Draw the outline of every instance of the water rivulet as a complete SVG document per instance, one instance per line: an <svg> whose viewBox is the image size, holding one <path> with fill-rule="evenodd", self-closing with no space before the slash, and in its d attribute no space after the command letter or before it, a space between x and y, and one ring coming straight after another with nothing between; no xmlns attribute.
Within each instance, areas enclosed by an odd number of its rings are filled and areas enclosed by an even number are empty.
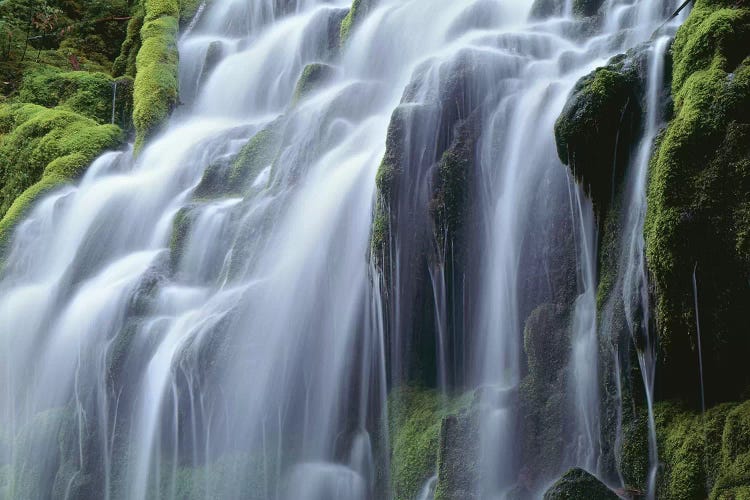
<svg viewBox="0 0 750 500"><path fill-rule="evenodd" d="M136 62L133 146L98 157L78 182L50 191L20 218L3 249L0 295L0 498L109 499L482 499L539 497L570 468L556 488L575 487L656 497L660 458L654 398L658 351L647 260L649 164L675 106L670 95L670 41L688 13L662 24L681 2L674 0L354 0L211 0L199 6L178 37L179 71L172 76L159 73L172 60L169 19L155 0L143 0L146 16ZM626 442L637 438L648 445L640 452L642 481L634 481Z"/></svg>

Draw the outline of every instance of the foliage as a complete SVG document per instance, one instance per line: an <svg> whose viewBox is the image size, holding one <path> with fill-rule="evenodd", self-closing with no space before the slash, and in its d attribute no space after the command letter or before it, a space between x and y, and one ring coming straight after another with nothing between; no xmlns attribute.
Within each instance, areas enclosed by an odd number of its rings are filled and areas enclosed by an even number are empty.
<svg viewBox="0 0 750 500"><path fill-rule="evenodd" d="M5 238L18 219L41 194L79 176L92 160L104 150L118 146L122 139L120 129L113 125L101 125L93 120L64 109L50 109L34 104L15 104L0 106L0 159L0 217L0 240Z"/></svg>

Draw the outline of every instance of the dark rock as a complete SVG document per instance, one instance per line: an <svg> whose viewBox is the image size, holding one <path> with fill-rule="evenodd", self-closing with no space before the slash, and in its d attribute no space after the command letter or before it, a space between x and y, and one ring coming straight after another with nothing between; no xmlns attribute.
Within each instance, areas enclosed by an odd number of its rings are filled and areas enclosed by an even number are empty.
<svg viewBox="0 0 750 500"><path fill-rule="evenodd" d="M573 468L567 472L554 484L544 493L544 500L617 500L620 497L595 477L583 469L577 468Z"/></svg>

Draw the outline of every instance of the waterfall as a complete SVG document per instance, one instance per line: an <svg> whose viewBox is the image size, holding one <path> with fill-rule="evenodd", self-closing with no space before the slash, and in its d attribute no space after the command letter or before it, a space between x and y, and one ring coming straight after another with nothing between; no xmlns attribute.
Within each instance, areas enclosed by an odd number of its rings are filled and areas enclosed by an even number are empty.
<svg viewBox="0 0 750 500"><path fill-rule="evenodd" d="M500 498L520 483L519 394L525 376L524 329L533 311L546 311L562 325L571 350L559 377L564 448L553 469L535 480L533 494L567 467L580 466L597 473L601 454L596 290L597 234L592 205L555 155L553 125L576 81L617 54L648 39L661 20L662 2L609 0L596 28L575 16L570 0L559 17L532 19L530 0L384 0L372 3L347 40L338 42L338 26L350 6L346 0L216 0L206 3L180 42L180 105L164 129L135 157L132 148L99 156L80 181L45 195L15 229L0 276L0 430L14 438L7 459L20 497L128 499L173 498L257 498L338 500L390 498L387 390L417 378L412 360L418 344L433 358L423 379L446 393L480 389L481 498ZM656 473L657 455L653 418L654 344L648 325L648 291L642 237L648 158L661 123L660 95L668 37L659 37L650 50L647 120L630 181L619 284L631 333L647 340L638 353L648 401L651 473ZM459 270L455 248L432 225L436 165L457 135L457 125L476 127L473 229L467 237L472 263ZM386 151L389 124L403 117L403 196L390 208L402 224L392 232L384 267L378 268L371 243L377 172ZM426 478L420 498L432 498L437 479ZM304 82L308 69L321 70L322 81ZM461 71L467 88L450 88ZM412 305L429 304L427 320ZM113 85L113 123L117 87Z"/></svg>

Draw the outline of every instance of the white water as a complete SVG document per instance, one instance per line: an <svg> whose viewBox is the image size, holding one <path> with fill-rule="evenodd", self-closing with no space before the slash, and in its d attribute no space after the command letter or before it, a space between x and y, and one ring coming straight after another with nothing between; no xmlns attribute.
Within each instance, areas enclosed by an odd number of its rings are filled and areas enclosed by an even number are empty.
<svg viewBox="0 0 750 500"><path fill-rule="evenodd" d="M273 0L214 0L180 44L182 106L162 133L135 160L128 151L99 157L78 185L61 189L42 200L17 229L0 284L0 347L3 353L0 428L10 436L38 433L39 419L53 409L72 419L48 422L73 434L75 453L62 453L61 475L44 464L57 460L54 438L28 450L18 440L6 455L21 482L31 476L44 497L84 497L87 477L99 477L94 498L180 498L190 473L205 498L244 498L347 499L384 497L384 478L376 476L384 445L375 441L384 431L386 351L378 275L367 261L376 174L390 117L418 66L428 67L419 97L426 101L440 81L438 69L468 54L486 73L487 101L478 148L483 228L481 298L470 332L475 339L470 384L492 386L482 417L483 497L495 499L517 482L515 434L523 323L519 295L524 238L548 238L533 225L560 210L570 214L576 236L577 290L572 325L573 330L570 452L561 465L597 468L599 424L595 287L595 233L591 208L555 157L552 127L574 82L611 56L647 38L660 20L657 2L608 2L601 34L584 39L571 17L529 23L530 1L383 0L370 12L339 55L327 47L329 19L343 13L349 2L300 1L284 11ZM280 117L285 131L279 154L254 180L246 195L192 199L206 168L231 159L248 139ZM336 67L332 80L294 105L291 95L304 65L322 60ZM186 213L191 223L178 259L169 253L174 221ZM638 185L643 194L648 152L659 122L653 114L639 158ZM642 280L642 214L631 230L636 261L634 279ZM442 386L457 376L443 341L437 365ZM208 76L202 74L210 43L221 43L222 58ZM653 361L647 351L642 364L651 408ZM561 193L570 204L558 206L543 203L548 194ZM435 295L441 315L444 292ZM432 280L446 280L441 268Z"/></svg>

